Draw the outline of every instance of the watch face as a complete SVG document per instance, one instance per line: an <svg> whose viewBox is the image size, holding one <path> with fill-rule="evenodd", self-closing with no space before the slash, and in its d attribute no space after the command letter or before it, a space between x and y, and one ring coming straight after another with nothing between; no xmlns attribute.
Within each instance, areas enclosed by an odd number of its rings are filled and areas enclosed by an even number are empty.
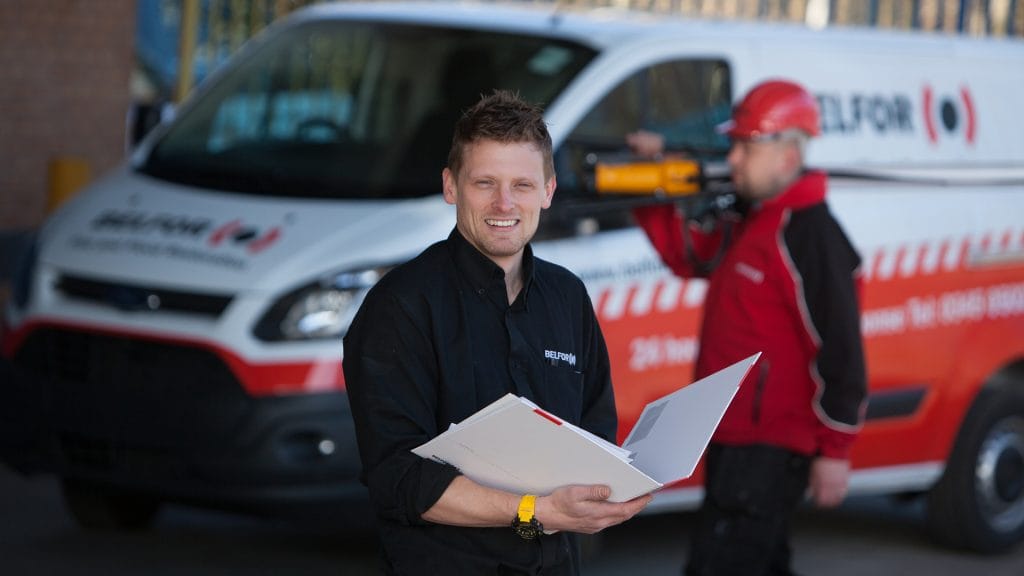
<svg viewBox="0 0 1024 576"><path fill-rule="evenodd" d="M518 535L525 539L535 539L543 532L543 528L536 518L531 518L530 522L524 522L517 519L513 522L513 528Z"/></svg>

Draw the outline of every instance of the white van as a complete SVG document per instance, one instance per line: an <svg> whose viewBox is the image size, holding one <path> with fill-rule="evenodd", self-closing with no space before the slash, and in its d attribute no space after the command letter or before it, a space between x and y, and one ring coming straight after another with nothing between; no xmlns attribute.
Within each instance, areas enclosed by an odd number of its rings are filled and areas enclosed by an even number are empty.
<svg viewBox="0 0 1024 576"><path fill-rule="evenodd" d="M174 119L146 139L128 163L75 197L45 224L23 264L6 314L3 352L25 377L0 387L20 442L4 458L19 469L60 475L71 511L85 525L145 526L163 501L337 517L365 500L341 370L342 336L365 291L390 268L448 234L455 215L440 195L440 176L456 115L483 92L508 87L545 106L556 150L558 189L535 240L536 254L569 267L586 281L609 343L622 432L630 429L644 403L690 381L705 282L674 278L629 216L637 198L594 193L593 162L623 155L624 134L641 127L663 132L670 145L704 161L722 160L728 144L714 129L740 95L764 77L791 77L814 91L822 106L825 134L810 145L810 164L832 172L831 206L864 258L864 318L871 395L866 424L853 452L855 492L929 493L930 526L943 542L980 550L1001 550L1024 538L1024 120L1017 101L1024 92L1024 44L1007 40L967 40L889 32L686 21L663 17L472 5L348 3L304 9L266 31L197 90ZM701 498L697 476L659 493L651 511L692 508Z"/></svg>

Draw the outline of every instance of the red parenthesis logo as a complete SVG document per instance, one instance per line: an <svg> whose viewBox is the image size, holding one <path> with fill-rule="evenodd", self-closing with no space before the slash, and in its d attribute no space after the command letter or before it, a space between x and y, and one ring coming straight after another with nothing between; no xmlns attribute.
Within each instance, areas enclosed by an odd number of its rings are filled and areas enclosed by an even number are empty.
<svg viewBox="0 0 1024 576"><path fill-rule="evenodd" d="M944 96L937 102L931 86L925 85L923 89L923 108L924 121L929 141L936 144L941 136L940 128L944 134L956 134L962 125L964 138L968 144L973 145L976 137L976 113L972 97L969 90L966 86L961 86L958 97Z"/></svg>
<svg viewBox="0 0 1024 576"><path fill-rule="evenodd" d="M211 246L218 246L227 239L231 239L235 244L245 244L248 251L252 254L259 253L274 243L281 235L281 227L274 227L264 233L260 234L258 230L245 226L241 220L234 220L219 227L211 234L208 241Z"/></svg>

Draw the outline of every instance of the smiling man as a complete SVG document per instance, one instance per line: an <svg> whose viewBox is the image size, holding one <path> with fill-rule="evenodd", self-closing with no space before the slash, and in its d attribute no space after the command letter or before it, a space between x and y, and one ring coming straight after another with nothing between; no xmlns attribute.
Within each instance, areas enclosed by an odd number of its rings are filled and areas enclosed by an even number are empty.
<svg viewBox="0 0 1024 576"><path fill-rule="evenodd" d="M522 267L524 250L538 227L540 211L549 207L554 193L556 182L551 165L550 143L546 151L531 141L504 141L480 139L459 146L449 159L451 167L443 170L444 198L457 207L457 231L475 248L504 270L509 302L513 302L523 285Z"/></svg>
<svg viewBox="0 0 1024 576"><path fill-rule="evenodd" d="M445 200L456 206L457 224L450 236L391 272L371 290L345 338L344 369L363 467L363 476L378 518L386 574L578 574L580 569L577 533L594 533L632 517L649 502L649 495L622 503L607 502L610 490L604 485L565 486L545 495L517 494L489 488L461 475L454 467L415 456L411 450L509 392L528 398L546 410L613 442L616 419L607 350L589 298L581 281L567 270L534 257L529 242L536 231L541 211L549 206L556 188L551 141L540 109L500 90L469 109L457 123L447 166L442 175Z"/></svg>

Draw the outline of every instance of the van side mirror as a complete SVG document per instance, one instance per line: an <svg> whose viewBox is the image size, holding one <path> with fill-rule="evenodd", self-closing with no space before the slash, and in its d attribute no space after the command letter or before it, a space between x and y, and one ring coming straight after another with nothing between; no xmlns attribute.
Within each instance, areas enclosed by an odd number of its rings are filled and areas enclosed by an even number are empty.
<svg viewBox="0 0 1024 576"><path fill-rule="evenodd" d="M143 102L135 101L130 105L126 121L126 148L130 150L135 148L154 127L173 118L175 110L173 102L167 101Z"/></svg>

